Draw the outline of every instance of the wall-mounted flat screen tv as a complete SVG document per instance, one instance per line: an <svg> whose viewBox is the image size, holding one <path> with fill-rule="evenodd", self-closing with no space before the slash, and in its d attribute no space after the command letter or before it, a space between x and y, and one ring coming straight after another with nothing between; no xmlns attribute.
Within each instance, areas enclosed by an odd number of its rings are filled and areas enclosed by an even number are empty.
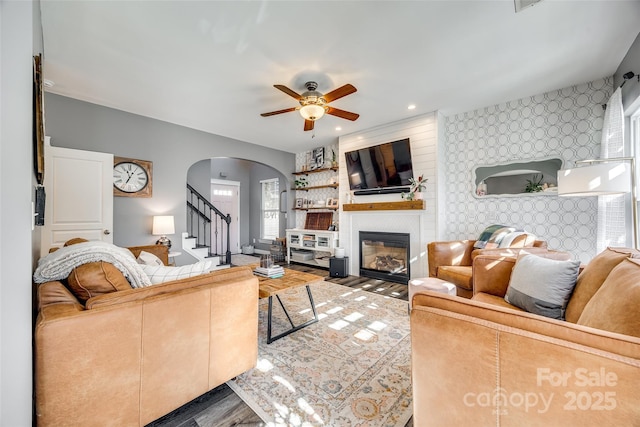
<svg viewBox="0 0 640 427"><path fill-rule="evenodd" d="M392 187L405 187L410 185L409 179L413 177L412 163L409 138L351 151L345 153L350 190L384 189Z"/></svg>

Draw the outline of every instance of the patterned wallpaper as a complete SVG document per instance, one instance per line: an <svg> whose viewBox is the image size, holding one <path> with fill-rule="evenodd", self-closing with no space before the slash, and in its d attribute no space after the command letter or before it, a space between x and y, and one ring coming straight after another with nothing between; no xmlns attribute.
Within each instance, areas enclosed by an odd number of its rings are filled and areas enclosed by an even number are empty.
<svg viewBox="0 0 640 427"><path fill-rule="evenodd" d="M610 77L571 87L447 117L444 124L445 188L446 199L444 203L447 221L442 226L446 240L476 238L485 227L493 223L520 226L546 240L551 248L571 252L585 263L596 255L597 198L563 198L555 195L499 196L477 198L472 195L474 189L472 171L475 167L515 161L559 157L564 160L564 167L573 167L573 161L599 157L603 112L601 105L606 102L613 91L613 78Z"/></svg>

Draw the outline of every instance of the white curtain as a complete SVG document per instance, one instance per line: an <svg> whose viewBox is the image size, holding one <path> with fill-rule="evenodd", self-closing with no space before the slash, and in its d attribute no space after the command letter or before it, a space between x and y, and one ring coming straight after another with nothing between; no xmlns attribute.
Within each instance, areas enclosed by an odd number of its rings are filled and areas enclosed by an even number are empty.
<svg viewBox="0 0 640 427"><path fill-rule="evenodd" d="M627 246L630 242L630 235L626 223L626 198L630 195L622 195L600 196L598 201L597 254L609 246ZM624 112L622 103L621 88L617 88L609 100L605 111L602 134L600 158L616 158L625 156L624 137Z"/></svg>

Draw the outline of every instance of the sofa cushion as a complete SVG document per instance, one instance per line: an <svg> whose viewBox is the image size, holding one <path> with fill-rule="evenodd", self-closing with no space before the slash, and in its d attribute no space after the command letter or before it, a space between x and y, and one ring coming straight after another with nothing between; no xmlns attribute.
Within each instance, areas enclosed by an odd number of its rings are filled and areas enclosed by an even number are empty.
<svg viewBox="0 0 640 427"><path fill-rule="evenodd" d="M585 306L577 324L631 336L640 337L640 298L640 260L634 259L625 259L616 266L610 273L600 288Z"/></svg>
<svg viewBox="0 0 640 427"><path fill-rule="evenodd" d="M637 252L631 249L621 248L607 248L591 260L584 269L579 276L573 293L566 309L566 320L575 324L580 317L585 306L598 290L601 286L611 271L621 262Z"/></svg>
<svg viewBox="0 0 640 427"><path fill-rule="evenodd" d="M550 259L529 254L524 254L519 257L513 269L505 298L506 302L532 313L560 320L564 319L564 309L575 286L578 275L580 264L580 260L569 260L565 261Z"/></svg>
<svg viewBox="0 0 640 427"><path fill-rule="evenodd" d="M81 265L73 269L67 279L67 283L68 287L77 299L84 304L86 300L92 297L121 290L131 289L131 285L121 272L112 264L103 261L99 261Z"/></svg>
<svg viewBox="0 0 640 427"><path fill-rule="evenodd" d="M472 266L440 266L437 271L437 277L443 280L454 284L465 289L472 290Z"/></svg>
<svg viewBox="0 0 640 427"><path fill-rule="evenodd" d="M472 300L497 306L514 310L521 311L525 311L520 308L506 302L504 298L500 296L492 295L487 293L481 292L482 293L477 293L471 298Z"/></svg>

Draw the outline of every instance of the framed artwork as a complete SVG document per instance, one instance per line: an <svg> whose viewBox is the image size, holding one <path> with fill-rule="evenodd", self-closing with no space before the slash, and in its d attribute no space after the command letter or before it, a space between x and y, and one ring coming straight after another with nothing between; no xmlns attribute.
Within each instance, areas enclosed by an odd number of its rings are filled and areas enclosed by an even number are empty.
<svg viewBox="0 0 640 427"><path fill-rule="evenodd" d="M339 204L339 199L335 198L330 198L327 203L327 207L336 208L338 208Z"/></svg>
<svg viewBox="0 0 640 427"><path fill-rule="evenodd" d="M302 209L303 205L303 199L301 198L296 198L295 201L295 208L300 209Z"/></svg>
<svg viewBox="0 0 640 427"><path fill-rule="evenodd" d="M312 169L318 169L323 167L324 163L324 147L320 147L313 149L312 156Z"/></svg>
<svg viewBox="0 0 640 427"><path fill-rule="evenodd" d="M44 124L44 81L42 69L42 54L33 57L33 110L34 118L33 122L34 128L33 135L34 171L38 185L43 185L44 179L44 137L45 133Z"/></svg>

